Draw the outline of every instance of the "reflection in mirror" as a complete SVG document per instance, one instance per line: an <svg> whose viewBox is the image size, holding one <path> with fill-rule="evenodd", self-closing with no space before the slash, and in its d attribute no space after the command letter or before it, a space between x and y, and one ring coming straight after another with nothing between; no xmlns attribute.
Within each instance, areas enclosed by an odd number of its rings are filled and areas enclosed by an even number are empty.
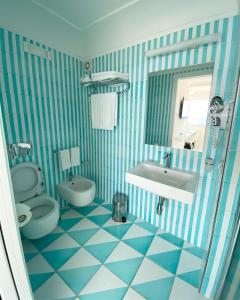
<svg viewBox="0 0 240 300"><path fill-rule="evenodd" d="M211 85L212 75L203 75L199 76L182 78L177 79L177 86L175 108L174 119L173 123L172 146L174 148L178 148L193 149L197 151L202 151L203 147L206 123L207 119L209 102Z"/></svg>
<svg viewBox="0 0 240 300"><path fill-rule="evenodd" d="M198 151L202 151L204 143L204 138L206 126L208 111L212 78L213 64L207 64L203 65L198 65L165 71L150 73L148 79L147 109L146 118L145 143L182 149L186 149Z"/></svg>

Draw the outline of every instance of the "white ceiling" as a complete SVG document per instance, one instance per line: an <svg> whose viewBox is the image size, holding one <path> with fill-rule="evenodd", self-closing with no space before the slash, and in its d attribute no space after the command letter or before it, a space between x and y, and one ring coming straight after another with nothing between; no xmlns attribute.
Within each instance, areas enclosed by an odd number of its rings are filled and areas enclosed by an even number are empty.
<svg viewBox="0 0 240 300"><path fill-rule="evenodd" d="M109 17L114 15L123 10L135 4L141 0L76 0L32 0L33 3L44 9L48 12L59 18L64 22L81 31L85 30L93 26Z"/></svg>
<svg viewBox="0 0 240 300"><path fill-rule="evenodd" d="M182 26L221 16L237 14L239 0L123 0L15 0L0 0L0 26L47 44L58 49L83 57L91 57L127 46L154 37Z"/></svg>
<svg viewBox="0 0 240 300"><path fill-rule="evenodd" d="M96 25L89 28L83 32L83 38L85 42L85 46L90 56L94 56L134 44L176 30L180 27L188 27L190 24L207 21L217 18L238 13L238 0L141 0L133 5L121 11L116 14L105 19Z"/></svg>

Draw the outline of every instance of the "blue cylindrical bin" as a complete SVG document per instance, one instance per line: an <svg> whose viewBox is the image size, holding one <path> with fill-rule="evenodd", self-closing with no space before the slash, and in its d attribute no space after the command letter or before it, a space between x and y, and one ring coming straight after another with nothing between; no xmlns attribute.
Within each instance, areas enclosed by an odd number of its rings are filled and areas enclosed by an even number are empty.
<svg viewBox="0 0 240 300"><path fill-rule="evenodd" d="M125 194L119 193L118 193L113 196L112 203L113 207L112 212L112 217L114 221L119 222L126 222L127 218L127 208L128 198Z"/></svg>

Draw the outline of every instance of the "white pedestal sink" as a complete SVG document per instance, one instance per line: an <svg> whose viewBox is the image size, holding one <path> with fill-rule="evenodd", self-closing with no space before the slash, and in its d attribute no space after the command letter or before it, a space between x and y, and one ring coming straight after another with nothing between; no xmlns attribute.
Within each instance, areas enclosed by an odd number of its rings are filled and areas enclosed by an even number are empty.
<svg viewBox="0 0 240 300"><path fill-rule="evenodd" d="M73 205L78 207L85 206L92 202L94 200L96 187L95 189L95 182L83 177L75 177L73 180L64 182L57 185L57 190L60 196L61 197Z"/></svg>
<svg viewBox="0 0 240 300"><path fill-rule="evenodd" d="M172 199L189 204L192 204L197 183L197 174L172 168L168 169L162 166L157 163L149 161L144 161L128 171L126 174L126 182L133 184L143 189L163 197L170 199Z"/></svg>

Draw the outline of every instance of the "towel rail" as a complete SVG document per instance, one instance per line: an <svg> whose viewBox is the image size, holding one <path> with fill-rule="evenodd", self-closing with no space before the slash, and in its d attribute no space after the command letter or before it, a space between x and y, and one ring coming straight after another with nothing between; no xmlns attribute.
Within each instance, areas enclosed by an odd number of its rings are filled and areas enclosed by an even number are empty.
<svg viewBox="0 0 240 300"><path fill-rule="evenodd" d="M118 85L101 85L95 86L97 85L91 85L91 88L93 88L93 92L92 90L88 95L90 98L92 94L96 94L98 93L97 88L101 86L101 87L106 86L113 87L113 88L120 85L120 84L116 84ZM128 81L129 82L121 83L122 86L122 84L126 84L128 86L120 91L116 91L117 96L118 95L122 95L130 90L130 82Z"/></svg>

